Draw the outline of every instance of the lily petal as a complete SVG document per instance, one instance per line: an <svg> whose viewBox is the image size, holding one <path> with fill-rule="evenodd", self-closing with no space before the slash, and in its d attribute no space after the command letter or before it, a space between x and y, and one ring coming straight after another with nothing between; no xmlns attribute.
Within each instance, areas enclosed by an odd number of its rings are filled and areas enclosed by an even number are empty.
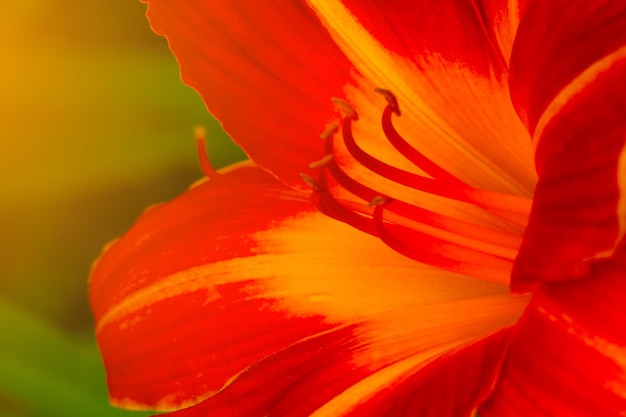
<svg viewBox="0 0 626 417"><path fill-rule="evenodd" d="M609 417L623 416L626 409L626 333L624 329L626 310L623 300L625 286L623 265L608 262L593 267L590 275L586 278L565 283L549 283L537 291L523 316L515 327L506 361L492 397L479 411L481 417L563 416L574 417L598 416Z"/></svg>
<svg viewBox="0 0 626 417"><path fill-rule="evenodd" d="M525 0L521 20L516 33L515 46L511 58L511 71L510 88L512 97L516 107L527 124L531 133L535 131L537 124L551 103L569 86L570 91L580 89L589 79L579 78L595 64L608 58L607 66L610 62L611 56L626 44L626 33L623 29L626 22L626 4L620 1L602 0L592 2L559 0L547 2L539 0Z"/></svg>
<svg viewBox="0 0 626 417"><path fill-rule="evenodd" d="M355 381L360 372L337 366L337 362L345 359L336 350L342 351L341 343L332 345L332 352L317 348L313 351L299 350L293 354L308 354L307 365L303 368L299 360L292 364L289 378L276 379L276 372L284 373L286 355L277 355L246 371L247 375L234 382L215 397L196 406L170 414L173 417L199 417L208 415L228 417L256 415L326 417L348 416L353 417L469 417L490 394L501 367L512 329L505 329L458 351L452 351L424 365L423 355L416 355L396 362L357 382L314 411L313 407L321 398L333 396L339 381L344 383L347 376L351 381ZM334 367L333 372L320 377L322 373L311 371L317 367L328 368L329 358ZM307 379L315 377L315 385ZM264 392L259 393L259 387L264 387Z"/></svg>
<svg viewBox="0 0 626 417"><path fill-rule="evenodd" d="M539 177L529 222L512 277L513 290L526 291L539 281L560 281L585 277L592 263L623 255L617 249L623 245L623 238L626 231L626 168L624 156L624 146L626 142L626 120L623 115L626 104L626 45L590 64L563 88L547 107L535 129L534 140L536 144L536 164ZM536 96L529 96L533 101L528 108L534 121L537 109L543 106L543 92ZM597 49L588 53L595 58ZM520 37L524 33L520 25ZM555 76L548 71L547 77ZM621 15L626 20L626 12ZM599 31L604 34L604 27ZM596 36L594 31L589 36ZM519 43L524 44L524 37Z"/></svg>
<svg viewBox="0 0 626 417"><path fill-rule="evenodd" d="M341 412L352 417L407 417L411 416L430 417L469 417L490 393L506 352L511 329L505 329L459 351L448 353L415 372L410 371L399 375L385 387L370 398L346 400ZM332 413L320 414L328 417L345 414Z"/></svg>
<svg viewBox="0 0 626 417"><path fill-rule="evenodd" d="M89 291L97 325L97 336L106 366L111 399L117 405L132 408L178 409L201 402L196 410L214 415L306 415L349 399L342 394L366 386L374 397L390 380L411 375L442 354L456 350L515 322L527 301L510 297L506 285L487 282L425 266L402 256L374 238L312 210L306 195L281 186L272 176L255 167L243 167L196 186L174 201L149 209L126 235L111 245L94 267Z"/></svg>
<svg viewBox="0 0 626 417"><path fill-rule="evenodd" d="M625 68L626 50L626 5L622 2L600 1L596 2L528 1L519 27L511 61L511 93L519 113L527 123L536 149L535 160L539 177L531 217L512 278L512 289L525 292L539 281L560 281L587 276L591 263L613 257L616 249L622 244L626 226L624 145L626 129L623 113L626 100Z"/></svg>

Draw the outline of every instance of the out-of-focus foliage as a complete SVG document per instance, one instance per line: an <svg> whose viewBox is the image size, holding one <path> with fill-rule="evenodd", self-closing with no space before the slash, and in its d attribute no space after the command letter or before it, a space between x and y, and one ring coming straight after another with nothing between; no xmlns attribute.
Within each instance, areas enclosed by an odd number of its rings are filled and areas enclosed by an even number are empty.
<svg viewBox="0 0 626 417"><path fill-rule="evenodd" d="M0 415L5 416L45 416L49 417L124 416L137 414L111 408L108 404L103 389L104 374L96 347L92 341L81 342L69 337L57 328L35 317L23 310L17 309L5 300L0 299L0 368L2 372L0 379L0 388L2 393Z"/></svg>
<svg viewBox="0 0 626 417"><path fill-rule="evenodd" d="M27 417L118 416L130 414L107 407L103 372L93 340L92 320L87 301L87 278L90 265L106 242L121 234L147 205L172 198L201 176L197 166L191 127L200 123L208 127L210 152L217 167L244 157L221 131L218 123L211 119L197 94L179 81L177 65L164 40L152 34L144 15L146 6L134 0L115 2L87 2L80 0L31 0L0 3L0 37L3 43L0 70L0 194L0 415Z"/></svg>

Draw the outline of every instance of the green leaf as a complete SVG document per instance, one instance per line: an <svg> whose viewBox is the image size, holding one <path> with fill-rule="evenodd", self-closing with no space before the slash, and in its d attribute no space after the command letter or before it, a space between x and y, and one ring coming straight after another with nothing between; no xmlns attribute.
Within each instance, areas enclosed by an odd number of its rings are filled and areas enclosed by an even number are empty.
<svg viewBox="0 0 626 417"><path fill-rule="evenodd" d="M86 342L74 341L39 319L14 307L8 302L0 298L0 367L0 415L39 417L76 417L95 416L100 417L147 416L155 413L130 412L112 408L107 402L105 378L99 356L93 340ZM3 410L3 402L8 410Z"/></svg>

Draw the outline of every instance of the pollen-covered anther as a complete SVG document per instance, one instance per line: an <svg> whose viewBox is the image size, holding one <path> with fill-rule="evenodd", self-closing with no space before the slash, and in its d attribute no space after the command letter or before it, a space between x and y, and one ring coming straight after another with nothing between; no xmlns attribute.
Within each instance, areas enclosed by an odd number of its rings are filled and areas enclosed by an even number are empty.
<svg viewBox="0 0 626 417"><path fill-rule="evenodd" d="M322 167L326 165L332 160L334 156L332 154L328 154L319 160L313 162L308 165L309 168L313 169Z"/></svg>
<svg viewBox="0 0 626 417"><path fill-rule="evenodd" d="M349 118L353 120L358 120L358 115L353 107L349 103L342 99L335 97L331 98L331 99L337 109L341 112L343 116Z"/></svg>
<svg viewBox="0 0 626 417"><path fill-rule="evenodd" d="M337 121L333 121L329 123L328 123L325 128L323 132L320 134L319 138L323 140L327 139L336 133L339 129L339 124Z"/></svg>
<svg viewBox="0 0 626 417"><path fill-rule="evenodd" d="M319 192L321 189L320 185L311 177L305 173L301 173L299 174L304 183L315 192Z"/></svg>
<svg viewBox="0 0 626 417"><path fill-rule="evenodd" d="M392 93L388 90L381 88L375 88L374 91L378 93L383 95L394 114L398 115L396 116L401 116L401 113L397 99L393 93Z"/></svg>
<svg viewBox="0 0 626 417"><path fill-rule="evenodd" d="M392 201L389 197L379 195L372 198L372 199L367 205L369 208L374 207L386 205Z"/></svg>

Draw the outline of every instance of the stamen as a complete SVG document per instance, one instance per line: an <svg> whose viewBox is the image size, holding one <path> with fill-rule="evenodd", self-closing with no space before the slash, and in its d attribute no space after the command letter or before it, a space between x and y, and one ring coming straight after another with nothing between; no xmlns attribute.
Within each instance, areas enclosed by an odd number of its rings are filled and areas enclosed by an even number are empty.
<svg viewBox="0 0 626 417"><path fill-rule="evenodd" d="M375 88L374 91L378 93L383 95L388 103L389 106L392 110L397 116L401 116L401 113L397 99L393 93L392 93L388 90L381 88Z"/></svg>
<svg viewBox="0 0 626 417"><path fill-rule="evenodd" d="M400 200L387 198L385 210L393 214L393 221L397 224L403 224L410 228L414 228L418 224L445 231L499 247L504 247L516 250L521 242L520 236L478 225L425 209ZM341 169L335 161L331 161L327 169L333 179L349 192L365 201L373 201L381 196L374 190L360 183L352 178ZM357 210L353 206L352 210Z"/></svg>
<svg viewBox="0 0 626 417"><path fill-rule="evenodd" d="M382 117L382 127L386 137L392 146L408 159L412 161L430 176L438 180L457 184L458 185L464 185L464 183L447 171L443 169L412 146L395 130L390 116L394 109L389 105L384 109Z"/></svg>
<svg viewBox="0 0 626 417"><path fill-rule="evenodd" d="M208 154L206 146L206 128L203 126L196 126L193 128L193 132L196 143L198 157L198 161L202 172L209 178L214 178L219 175L220 175L217 171L212 165L208 157Z"/></svg>
<svg viewBox="0 0 626 417"><path fill-rule="evenodd" d="M305 183L308 186L314 191L319 192L321 189L320 185L311 177L305 173L301 173L299 174L301 178Z"/></svg>
<svg viewBox="0 0 626 417"><path fill-rule="evenodd" d="M431 189L428 182L423 182L419 188L424 191L477 205L494 214L514 224L525 227L530 208L531 200L522 197L492 192L484 190L478 190L468 185L433 162L407 142L395 129L391 120L391 114L393 110L390 105L383 111L382 124L385 135L391 144L408 159L412 161L424 171L435 179L435 190ZM440 191L444 189L452 193L445 194ZM398 181L400 183L406 184L406 182ZM393 171L399 171L394 167ZM403 176L395 176L400 179Z"/></svg>
<svg viewBox="0 0 626 417"><path fill-rule="evenodd" d="M322 167L326 165L333 159L334 155L332 154L328 154L319 160L313 162L308 165L309 168L313 169Z"/></svg>
<svg viewBox="0 0 626 417"><path fill-rule="evenodd" d="M508 259L463 245L448 241L439 238L422 232L387 223L383 218L384 206L375 206L373 216L377 233L382 241L397 252L417 261L440 268L504 284L508 283L509 275L512 265L512 259Z"/></svg>
<svg viewBox="0 0 626 417"><path fill-rule="evenodd" d="M327 139L333 135L338 131L339 127L339 123L337 121L333 121L329 123L328 123L325 128L323 132L320 134L319 138L323 140Z"/></svg>
<svg viewBox="0 0 626 417"><path fill-rule="evenodd" d="M521 241L521 232L498 230L491 227L474 224L465 220L429 210L423 207L385 196L381 191L371 188L352 177L338 159L333 157L337 151L334 141L344 139L342 148L347 150L355 162L386 179L411 189L479 207L509 222L523 226L528 216L530 200L511 195L477 189L459 179L429 159L401 137L392 124L392 112L399 117L400 111L396 97L388 90L377 88L376 92L384 96L388 104L384 109L381 122L384 134L391 145L427 175L421 175L403 170L378 159L375 154L369 154L357 144L352 132L352 125L358 118L356 111L346 101L336 98L331 99L343 116L340 136L333 136L339 126L336 122L330 123L320 137L328 139L325 144L326 157L309 164L309 168L321 168L317 181L305 174L300 174L304 182L313 190L311 201L321 212L377 237L394 250L420 262L469 275L505 282ZM388 213L383 220L383 212ZM350 194L343 194L342 189Z"/></svg>
<svg viewBox="0 0 626 417"><path fill-rule="evenodd" d="M339 98L333 97L331 99L334 104L344 117L349 118L353 120L358 120L358 115L353 107L349 103L344 100Z"/></svg>
<svg viewBox="0 0 626 417"><path fill-rule="evenodd" d="M380 206L388 204L391 200L389 198L382 196L378 195L380 196L375 196L366 206L372 208L376 206Z"/></svg>
<svg viewBox="0 0 626 417"><path fill-rule="evenodd" d="M453 198L459 194L459 190L462 183L458 182L454 187L450 183L447 187L442 187L440 182L433 178L429 178L416 174L408 172L383 162L366 152L358 146L352 134L352 119L344 119L342 132L344 141L346 148L355 159L361 164L372 171L394 182L416 189Z"/></svg>
<svg viewBox="0 0 626 417"><path fill-rule="evenodd" d="M347 204L338 200L330 193L326 191L314 192L311 199L314 206L323 213L342 222L346 223L370 235L377 236L375 225L371 218L361 214L356 211L351 209Z"/></svg>

